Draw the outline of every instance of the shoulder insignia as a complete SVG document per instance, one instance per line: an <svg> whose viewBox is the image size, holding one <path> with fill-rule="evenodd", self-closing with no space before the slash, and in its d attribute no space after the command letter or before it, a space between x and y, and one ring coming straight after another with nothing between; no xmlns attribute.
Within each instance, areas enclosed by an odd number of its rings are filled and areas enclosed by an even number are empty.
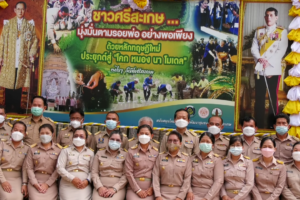
<svg viewBox="0 0 300 200"><path fill-rule="evenodd" d="M197 136L197 134L192 131L188 131L194 136Z"/></svg>
<svg viewBox="0 0 300 200"><path fill-rule="evenodd" d="M90 148L89 149L94 152L94 149Z"/></svg>
<svg viewBox="0 0 300 200"><path fill-rule="evenodd" d="M131 149L137 149L138 147L137 143L135 146L131 147Z"/></svg>
<svg viewBox="0 0 300 200"><path fill-rule="evenodd" d="M166 152L160 152L162 153L158 153L160 154L164 154Z"/></svg>
<svg viewBox="0 0 300 200"><path fill-rule="evenodd" d="M156 140L152 139L153 142L159 144L160 144L160 142Z"/></svg>
<svg viewBox="0 0 300 200"><path fill-rule="evenodd" d="M12 124L8 122L7 125L11 127L13 127L13 125Z"/></svg>
<svg viewBox="0 0 300 200"><path fill-rule="evenodd" d="M128 150L124 148L123 151L128 152Z"/></svg>
<svg viewBox="0 0 300 200"><path fill-rule="evenodd" d="M217 154L214 154L214 156L218 158L219 157L221 157Z"/></svg>
<svg viewBox="0 0 300 200"><path fill-rule="evenodd" d="M276 163L283 164L284 164L284 162L279 160L275 160L278 162Z"/></svg>
<svg viewBox="0 0 300 200"><path fill-rule="evenodd" d="M62 127L61 131L67 130L69 128L67 127L63 128Z"/></svg>
<svg viewBox="0 0 300 200"><path fill-rule="evenodd" d="M9 23L9 20L5 20L3 21L4 25L5 25Z"/></svg>
<svg viewBox="0 0 300 200"><path fill-rule="evenodd" d="M67 145L62 148L65 149L69 147L69 145Z"/></svg>
<svg viewBox="0 0 300 200"><path fill-rule="evenodd" d="M298 137L293 136L291 137L297 141L300 141L300 139Z"/></svg>
<svg viewBox="0 0 300 200"><path fill-rule="evenodd" d="M105 150L107 148L102 148L100 149L98 150L100 151Z"/></svg>
<svg viewBox="0 0 300 200"><path fill-rule="evenodd" d="M34 20L30 20L27 22L33 26L35 26Z"/></svg>
<svg viewBox="0 0 300 200"><path fill-rule="evenodd" d="M0 141L3 142L7 142L9 140L5 139L1 139Z"/></svg>
<svg viewBox="0 0 300 200"><path fill-rule="evenodd" d="M284 27L280 26L277 26L276 28L284 30Z"/></svg>
<svg viewBox="0 0 300 200"><path fill-rule="evenodd" d="M35 148L33 147L37 146L37 143L30 145L31 148Z"/></svg>
<svg viewBox="0 0 300 200"><path fill-rule="evenodd" d="M265 26L261 26L257 28L257 30L261 29L266 28Z"/></svg>
<svg viewBox="0 0 300 200"><path fill-rule="evenodd" d="M152 146L152 147L155 151L159 151L158 150L156 147Z"/></svg>
<svg viewBox="0 0 300 200"><path fill-rule="evenodd" d="M57 147L59 147L61 150L63 148L60 144L56 143Z"/></svg>
<svg viewBox="0 0 300 200"><path fill-rule="evenodd" d="M88 135L92 135L92 133L91 132L87 130L88 134Z"/></svg>
<svg viewBox="0 0 300 200"><path fill-rule="evenodd" d="M170 133L171 132L168 132L164 135L168 136Z"/></svg>
<svg viewBox="0 0 300 200"><path fill-rule="evenodd" d="M97 135L101 133L101 131L99 131L94 134L95 135Z"/></svg>
<svg viewBox="0 0 300 200"><path fill-rule="evenodd" d="M260 161L259 160L259 158L256 158L251 160L254 162Z"/></svg>
<svg viewBox="0 0 300 200"><path fill-rule="evenodd" d="M250 159L250 157L244 156L244 158L248 159L249 161Z"/></svg>
<svg viewBox="0 0 300 200"><path fill-rule="evenodd" d="M128 140L128 142L130 142L134 140L136 138L134 137Z"/></svg>
<svg viewBox="0 0 300 200"><path fill-rule="evenodd" d="M229 138L224 136L224 140L225 139L229 141L230 139Z"/></svg>
<svg viewBox="0 0 300 200"><path fill-rule="evenodd" d="M184 154L182 155L189 156L187 153L183 152L180 153Z"/></svg>
<svg viewBox="0 0 300 200"><path fill-rule="evenodd" d="M123 133L123 136L126 137L127 137L127 135Z"/></svg>
<svg viewBox="0 0 300 200"><path fill-rule="evenodd" d="M47 119L51 122L54 123L54 122L51 118L47 117L45 118Z"/></svg>

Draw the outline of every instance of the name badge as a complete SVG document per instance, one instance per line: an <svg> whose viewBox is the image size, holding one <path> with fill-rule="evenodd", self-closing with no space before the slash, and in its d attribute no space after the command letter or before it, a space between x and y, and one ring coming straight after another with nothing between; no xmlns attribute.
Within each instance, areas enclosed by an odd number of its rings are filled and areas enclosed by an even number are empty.
<svg viewBox="0 0 300 200"><path fill-rule="evenodd" d="M3 151L8 152L10 151L7 149L3 149Z"/></svg>
<svg viewBox="0 0 300 200"><path fill-rule="evenodd" d="M124 156L121 154L120 154L115 157L118 159L124 159Z"/></svg>
<svg viewBox="0 0 300 200"><path fill-rule="evenodd" d="M254 168L262 170L262 167L257 166Z"/></svg>
<svg viewBox="0 0 300 200"><path fill-rule="evenodd" d="M40 155L40 151L36 151L35 150L34 155Z"/></svg>
<svg viewBox="0 0 300 200"><path fill-rule="evenodd" d="M166 158L161 160L164 162L168 162L168 157L165 157Z"/></svg>
<svg viewBox="0 0 300 200"><path fill-rule="evenodd" d="M100 156L103 158L108 158L105 156Z"/></svg>
<svg viewBox="0 0 300 200"><path fill-rule="evenodd" d="M100 144L104 143L104 138L99 138L98 140L98 144Z"/></svg>
<svg viewBox="0 0 300 200"><path fill-rule="evenodd" d="M278 167L275 167L271 168L271 170L279 170L279 168Z"/></svg>
<svg viewBox="0 0 300 200"><path fill-rule="evenodd" d="M132 156L135 158L139 158L139 153L136 153Z"/></svg>
<svg viewBox="0 0 300 200"><path fill-rule="evenodd" d="M293 171L289 171L288 169L287 173L293 173Z"/></svg>
<svg viewBox="0 0 300 200"><path fill-rule="evenodd" d="M193 161L194 163L198 163L198 159L194 159Z"/></svg>
<svg viewBox="0 0 300 200"><path fill-rule="evenodd" d="M156 155L148 155L149 158L156 158L158 156Z"/></svg>

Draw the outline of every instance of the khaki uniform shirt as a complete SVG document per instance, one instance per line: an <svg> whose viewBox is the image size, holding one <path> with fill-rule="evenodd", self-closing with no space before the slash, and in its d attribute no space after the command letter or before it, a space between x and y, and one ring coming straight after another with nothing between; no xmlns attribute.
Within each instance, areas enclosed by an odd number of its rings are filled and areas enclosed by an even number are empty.
<svg viewBox="0 0 300 200"><path fill-rule="evenodd" d="M191 177L192 171L191 162L189 162L189 158L188 154L179 151L177 155L173 158L169 152L159 154L153 169L153 183L152 181L155 197L161 197L161 193L160 188L163 185L171 187L180 187L179 195L178 193L177 197L181 199L185 199L187 193L190 187L191 181Z"/></svg>
<svg viewBox="0 0 300 200"><path fill-rule="evenodd" d="M97 149L98 150L104 148L106 148L108 145L109 137L109 133L108 135L107 131L100 131L94 134L94 142ZM123 136L123 141L121 145L121 148L124 149L128 150L128 139L126 135L124 133Z"/></svg>
<svg viewBox="0 0 300 200"><path fill-rule="evenodd" d="M26 163L27 171L30 183L33 185L38 184L38 181L35 176L35 173L39 173L51 175L47 181L45 182L48 186L52 186L58 178L58 174L56 168L57 160L62 148L59 144L52 143L52 145L49 149L45 149L40 142L39 144L31 145L31 147L28 152L28 155L26 159Z"/></svg>
<svg viewBox="0 0 300 200"><path fill-rule="evenodd" d="M282 141L278 139L276 135L270 136L275 139L276 145L276 150L274 154L274 157L282 161L286 164L290 164L293 162L292 153L292 148L295 142L296 143L300 139L290 136L292 135L288 135L287 138Z"/></svg>
<svg viewBox="0 0 300 200"><path fill-rule="evenodd" d="M71 182L75 177L75 176L69 173L75 170L79 170L84 172L88 174L88 179L91 180L91 173L92 164L94 156L94 152L90 149L85 146L81 152L77 151L76 147L72 146L62 150L59 156L57 164L57 171L60 176L67 181Z"/></svg>
<svg viewBox="0 0 300 200"><path fill-rule="evenodd" d="M286 184L282 192L282 200L299 200L300 198L300 169L298 169L293 163L289 165L286 165L287 175L286 180Z"/></svg>
<svg viewBox="0 0 300 200"><path fill-rule="evenodd" d="M158 156L158 149L150 145L149 145L147 150L144 152L141 147L140 145L136 144L136 146L130 148L128 154L126 158L125 164L126 176L132 190L135 192L141 189L137 183L135 178L141 178L152 179L152 173L153 169L156 159Z"/></svg>
<svg viewBox="0 0 300 200"><path fill-rule="evenodd" d="M231 154L229 153L228 157L223 160L224 170L224 184L221 190L221 197L225 196L229 196L226 194L230 192L236 194L237 192L237 195L233 198L236 200L242 200L246 198L252 190L254 183L254 170L252 160L251 161L249 157L246 157L242 155L241 156L239 160L236 164L233 163L231 159Z"/></svg>
<svg viewBox="0 0 300 200"><path fill-rule="evenodd" d="M0 140L2 141L6 141L10 139L11 133L12 125L9 123L4 122L3 126L1 127L0 128Z"/></svg>
<svg viewBox="0 0 300 200"><path fill-rule="evenodd" d="M1 142L0 145L0 155L1 159L0 164L0 181L1 183L6 182L6 178L4 176L3 171L9 171L13 170L14 171L18 171L22 172L22 182L28 183L28 178L26 170L26 166L24 161L30 147L22 143L16 149L13 145L11 140L6 141L8 142Z"/></svg>
<svg viewBox="0 0 300 200"><path fill-rule="evenodd" d="M138 138L132 137L134 138L132 138L128 140L129 146L129 148L136 146L136 144L140 143L139 142ZM151 139L150 141L150 145L158 149L159 149L160 142L156 141L158 140Z"/></svg>
<svg viewBox="0 0 300 200"><path fill-rule="evenodd" d="M121 149L119 149L117 154L116 155L112 155L108 147L101 149L96 153L93 163L92 168L91 174L92 172L92 178L94 185L95 189L97 190L101 187L106 186L106 184L101 182L100 177L116 177L120 178L118 182L113 186L117 191L124 188L127 184L127 180L125 174L125 159L127 155L127 152L126 152Z"/></svg>
<svg viewBox="0 0 300 200"><path fill-rule="evenodd" d="M73 145L73 131L72 127L69 126L69 127L61 129L58 134L56 142L61 145L63 147L69 146ZM95 150L96 146L95 147L94 137L87 129L88 135L87 142L86 146L92 149Z"/></svg>
<svg viewBox="0 0 300 200"><path fill-rule="evenodd" d="M31 116L26 118L21 120L21 121L25 123L27 127L27 134L23 141L24 141L25 144L31 145L40 142L39 131L39 127L43 125L44 124L48 124L52 125L54 130L53 137L53 142L56 142L56 126L50 118L45 118L43 115L41 118L38 122L35 122L32 118Z"/></svg>
<svg viewBox="0 0 300 200"><path fill-rule="evenodd" d="M265 164L262 160L262 155L261 157L253 160L254 171L255 177L255 183L252 192L253 196L255 200L262 200L260 193L270 194L271 199L278 199L285 185L286 177L286 168L283 162L278 160L273 157L272 165L271 163L267 168Z"/></svg>
<svg viewBox="0 0 300 200"><path fill-rule="evenodd" d="M204 198L207 199L212 199L219 195L219 192L223 184L224 180L223 163L219 155L215 154L211 151L206 158L202 159L202 157L200 154L194 155L190 157L190 161L192 164L192 171L191 186L192 186L189 191L190 192L194 192L191 190L195 187L196 188L202 188L209 189L209 190Z"/></svg>
<svg viewBox="0 0 300 200"><path fill-rule="evenodd" d="M220 135L220 137L216 140L215 141L214 150L213 148L214 153L215 153L219 155L223 158L226 157L226 153L228 148L229 148L229 138L226 137L222 135Z"/></svg>
<svg viewBox="0 0 300 200"><path fill-rule="evenodd" d="M254 137L254 139L251 144L248 144L244 138L243 136L242 138L244 142L243 145L244 148L243 153L244 156L250 157L250 159L254 159L260 157L261 155L260 144L260 140L256 137Z"/></svg>
<svg viewBox="0 0 300 200"><path fill-rule="evenodd" d="M180 150L182 152L187 153L190 157L190 155L199 153L200 149L199 148L199 139L197 136L197 134L188 130L186 130L184 134L182 136L182 144ZM167 143L169 132L165 134L161 142L160 148L160 152L168 152L167 147Z"/></svg>

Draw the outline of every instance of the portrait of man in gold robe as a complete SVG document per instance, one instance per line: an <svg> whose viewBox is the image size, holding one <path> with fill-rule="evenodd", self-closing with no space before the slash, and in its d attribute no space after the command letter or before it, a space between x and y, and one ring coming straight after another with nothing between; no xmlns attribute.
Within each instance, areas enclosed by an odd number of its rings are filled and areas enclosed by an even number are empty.
<svg viewBox="0 0 300 200"><path fill-rule="evenodd" d="M28 20L24 17L27 7L26 3L22 1L18 1L15 5L14 11L16 16L10 19L2 21L4 24L1 36L0 37L0 64L1 68L0 75L0 87L5 88L5 105L9 113L10 112L15 112L19 113L21 107L21 103L22 87L30 87L30 77L33 64L37 53L38 47L38 39L36 33L34 20Z"/></svg>

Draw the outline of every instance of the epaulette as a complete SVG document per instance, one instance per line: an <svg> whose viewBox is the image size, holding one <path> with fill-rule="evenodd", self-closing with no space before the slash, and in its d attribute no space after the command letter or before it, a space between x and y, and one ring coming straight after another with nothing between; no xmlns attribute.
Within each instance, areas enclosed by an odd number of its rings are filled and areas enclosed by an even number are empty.
<svg viewBox="0 0 300 200"><path fill-rule="evenodd" d="M62 127L61 131L67 130L69 128L67 127L63 128Z"/></svg>
<svg viewBox="0 0 300 200"><path fill-rule="evenodd" d="M57 147L59 147L61 150L63 148L60 144L56 143Z"/></svg>
<svg viewBox="0 0 300 200"><path fill-rule="evenodd" d="M227 159L227 157L222 157L222 161L223 160Z"/></svg>
<svg viewBox="0 0 300 200"><path fill-rule="evenodd" d="M158 150L156 147L152 146L152 147L155 151L159 151Z"/></svg>
<svg viewBox="0 0 300 200"><path fill-rule="evenodd" d="M94 152L94 149L90 148L89 149Z"/></svg>
<svg viewBox="0 0 300 200"><path fill-rule="evenodd" d="M263 28L267 28L265 26L261 26L256 29L258 30Z"/></svg>
<svg viewBox="0 0 300 200"><path fill-rule="evenodd" d="M128 140L128 142L130 142L134 140L136 138L134 137Z"/></svg>
<svg viewBox="0 0 300 200"><path fill-rule="evenodd" d="M283 30L284 30L284 27L280 26L276 26L276 28Z"/></svg>
<svg viewBox="0 0 300 200"><path fill-rule="evenodd" d="M160 152L162 153L158 153L160 154L164 154L166 152Z"/></svg>
<svg viewBox="0 0 300 200"><path fill-rule="evenodd" d="M170 133L171 132L168 132L164 135L168 136Z"/></svg>
<svg viewBox="0 0 300 200"><path fill-rule="evenodd" d="M107 148L102 148L97 151L100 151L105 150Z"/></svg>
<svg viewBox="0 0 300 200"><path fill-rule="evenodd" d="M1 142L5 142L9 140L6 139L1 139Z"/></svg>
<svg viewBox="0 0 300 200"><path fill-rule="evenodd" d="M276 163L283 164L284 164L284 162L279 160L275 160L278 162Z"/></svg>
<svg viewBox="0 0 300 200"><path fill-rule="evenodd" d="M38 145L37 144L37 143L34 144L29 146L32 148L33 148Z"/></svg>
<svg viewBox="0 0 300 200"><path fill-rule="evenodd" d="M135 149L139 147L138 146L137 143L135 146L131 147L131 149Z"/></svg>
<svg viewBox="0 0 300 200"><path fill-rule="evenodd" d="M124 148L123 151L128 152L128 150Z"/></svg>
<svg viewBox="0 0 300 200"><path fill-rule="evenodd" d="M91 132L87 130L88 135L92 135L92 133Z"/></svg>
<svg viewBox="0 0 300 200"><path fill-rule="evenodd" d="M97 135L101 133L101 131L99 131L94 134L95 135Z"/></svg>
<svg viewBox="0 0 300 200"><path fill-rule="evenodd" d="M229 141L230 139L229 138L224 136L223 138Z"/></svg>
<svg viewBox="0 0 300 200"><path fill-rule="evenodd" d="M69 147L69 145L67 145L62 148L65 149Z"/></svg>
<svg viewBox="0 0 300 200"><path fill-rule="evenodd" d="M45 118L47 119L51 122L54 123L54 122L51 118L47 117Z"/></svg>
<svg viewBox="0 0 300 200"><path fill-rule="evenodd" d="M294 136L291 137L297 141L300 141L299 138L298 138Z"/></svg>
<svg viewBox="0 0 300 200"><path fill-rule="evenodd" d="M29 23L33 26L35 26L34 20L29 20L28 23Z"/></svg>
<svg viewBox="0 0 300 200"><path fill-rule="evenodd" d="M221 157L219 155L214 153L214 156L218 158L219 157Z"/></svg>
<svg viewBox="0 0 300 200"><path fill-rule="evenodd" d="M196 137L198 135L192 131L189 131L192 135Z"/></svg>
<svg viewBox="0 0 300 200"><path fill-rule="evenodd" d="M123 133L123 136L126 137L127 137L127 135Z"/></svg>
<svg viewBox="0 0 300 200"><path fill-rule="evenodd" d="M159 144L160 144L160 142L154 139L152 139L153 142Z"/></svg>
<svg viewBox="0 0 300 200"><path fill-rule="evenodd" d="M249 161L250 159L250 157L244 156L244 158L248 159Z"/></svg>
<svg viewBox="0 0 300 200"><path fill-rule="evenodd" d="M260 161L259 160L259 158L256 158L251 160L254 162Z"/></svg>
<svg viewBox="0 0 300 200"><path fill-rule="evenodd" d="M189 156L187 153L183 152L180 153L184 154L182 155Z"/></svg>
<svg viewBox="0 0 300 200"><path fill-rule="evenodd" d="M13 125L12 124L8 122L7 125L11 127L13 127Z"/></svg>

